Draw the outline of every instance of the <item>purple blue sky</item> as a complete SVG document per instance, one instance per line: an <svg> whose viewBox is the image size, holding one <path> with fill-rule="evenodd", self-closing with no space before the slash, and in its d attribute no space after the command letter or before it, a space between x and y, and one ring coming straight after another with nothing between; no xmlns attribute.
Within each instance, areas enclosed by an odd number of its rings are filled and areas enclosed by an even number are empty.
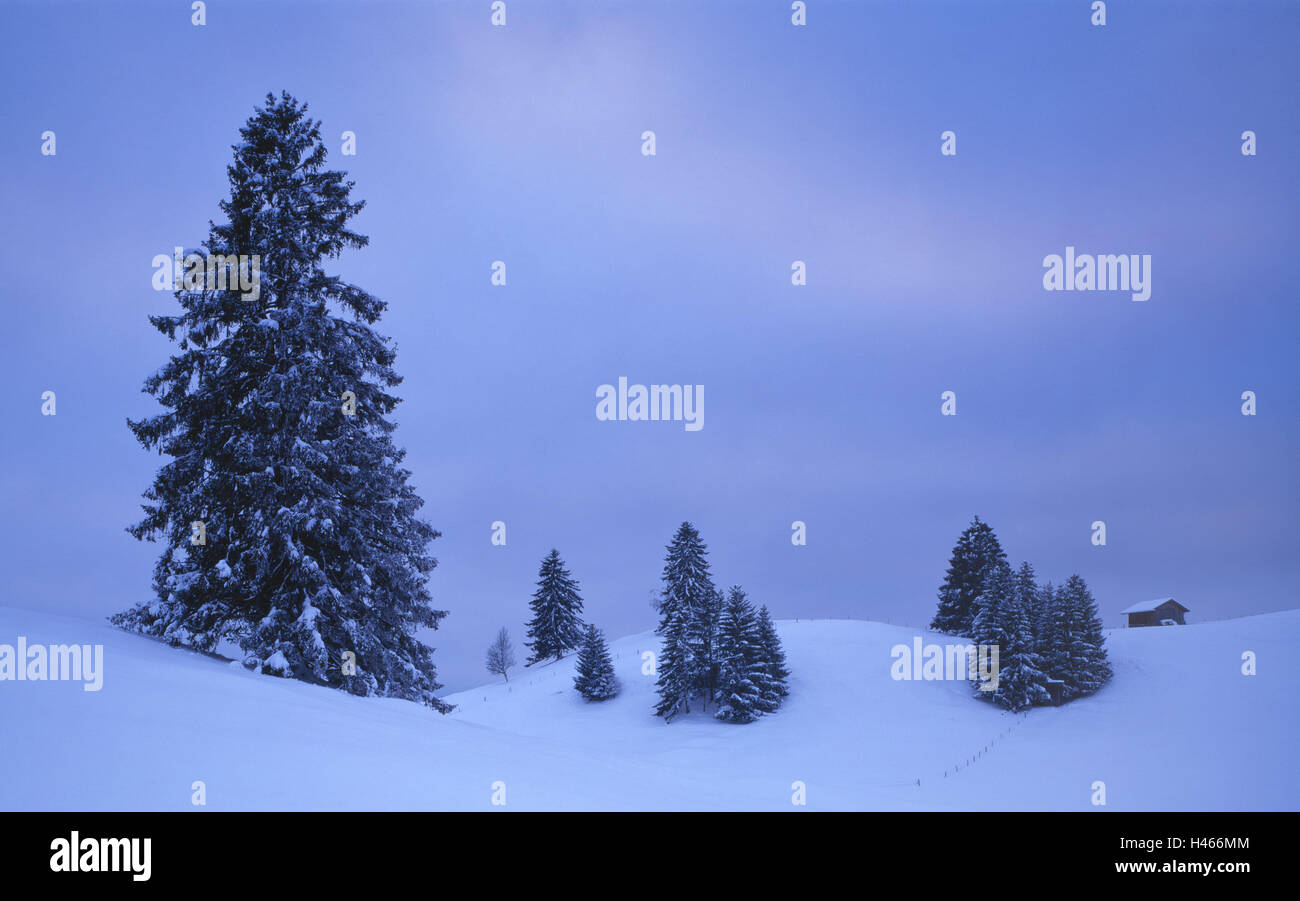
<svg viewBox="0 0 1300 901"><path fill-rule="evenodd" d="M614 636L651 628L664 547L683 518L699 525L720 584L740 583L779 617L855 617L925 625L955 537L976 513L995 527L1013 563L1028 558L1044 578L1086 577L1110 626L1135 600L1174 595L1197 621L1295 607L1300 564L1297 516L1300 134L1300 4L1110 3L1107 27L1090 26L1088 3L810 3L806 28L789 24L789 3L508 3L508 26L489 25L489 3L212 3L205 28L189 25L189 3L6 4L0 143L3 290L0 603L100 618L146 597L157 547L124 533L160 460L136 445L124 421L157 410L140 385L170 352L145 317L175 308L171 296L150 289L153 255L200 242L227 189L225 169L239 127L269 90L305 99L366 208L354 224L372 243L337 260L332 270L390 302L380 330L396 339L404 381L397 436L439 538L431 591L449 615L430 641L448 691L487 681L482 652L501 624L520 642L539 561L555 545L583 585L588 617ZM1042 258L1069 245L1083 252L1152 254L1153 295L1044 292ZM705 385L705 424L596 421L595 389L622 376L633 382ZM508 287L489 285L491 261L508 263ZM790 285L791 261L807 261L808 286ZM957 392L958 416L940 416L942 391ZM957 132L957 157L939 154L943 130ZM792 520L807 522L808 546L790 544ZM1241 416L1242 391L1258 393L1258 416ZM507 522L508 546L490 545L492 521ZM343 130L357 133L357 156L338 154ZM57 391L57 416L40 415L42 391ZM1240 154L1243 130L1258 133L1258 156ZM658 156L642 157L640 134L656 131ZM1106 521L1108 546L1090 544L1092 521ZM39 153L44 130L57 132L57 157Z"/></svg>

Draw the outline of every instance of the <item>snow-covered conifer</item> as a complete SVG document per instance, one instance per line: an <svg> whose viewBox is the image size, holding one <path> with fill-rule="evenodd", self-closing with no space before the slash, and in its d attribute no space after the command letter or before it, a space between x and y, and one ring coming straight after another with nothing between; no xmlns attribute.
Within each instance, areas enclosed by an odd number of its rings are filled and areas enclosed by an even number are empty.
<svg viewBox="0 0 1300 901"><path fill-rule="evenodd" d="M998 648L997 670L993 679L986 682L982 679L975 680L977 694L1015 712L1045 702L1048 698L1044 665L1035 650L1026 599L1019 589L1018 580L1004 559L991 569L978 599L978 611L974 622L972 639L977 647ZM993 685L992 690L984 690L986 684Z"/></svg>
<svg viewBox="0 0 1300 901"><path fill-rule="evenodd" d="M584 627L580 617L583 607L578 584L572 577L556 550L552 549L541 564L536 590L530 603L533 617L527 625L527 636L532 640L524 643L531 649L528 665L552 658L559 660L566 652L578 648L583 641Z"/></svg>
<svg viewBox="0 0 1300 901"><path fill-rule="evenodd" d="M1048 664L1051 621L1051 611L1055 594L1055 589L1052 582L1048 581L1038 585L1035 591L1031 608L1031 626L1035 640L1035 649L1042 656L1044 664Z"/></svg>
<svg viewBox="0 0 1300 901"><path fill-rule="evenodd" d="M785 654L774 622L767 608L764 604L758 611L759 643L763 665L763 673L760 685L760 709L765 712L773 712L789 694L788 683L790 673L787 667Z"/></svg>
<svg viewBox="0 0 1300 901"><path fill-rule="evenodd" d="M178 345L177 351L144 385L166 411L128 424L140 443L169 457L145 494L144 519L129 530L137 537L166 545L154 570L154 598L112 617L115 625L207 652L226 639L238 642L250 667L361 693L413 699L443 711L431 649L415 637L420 629L435 628L446 612L433 609L425 580L437 563L426 548L439 533L416 516L421 505L392 437L398 377L392 343L373 329L387 304L323 268L345 248L363 248L369 241L346 224L362 208L343 172L325 169L326 147L306 105L285 94L269 96L242 128L227 172L231 193L219 206L227 221L213 225L198 254L207 271L175 293L180 314L151 316L153 326Z"/></svg>
<svg viewBox="0 0 1300 901"><path fill-rule="evenodd" d="M574 682L576 690L588 701L601 701L615 697L619 690L619 685L606 643L601 631L593 625L588 626L577 660Z"/></svg>
<svg viewBox="0 0 1300 901"><path fill-rule="evenodd" d="M732 586L720 616L717 646L719 667L718 682L718 708L715 715L719 720L735 723L750 723L763 713L762 687L767 681L766 671L758 619L743 590L738 586Z"/></svg>
<svg viewBox="0 0 1300 901"><path fill-rule="evenodd" d="M1064 696L1067 700L1095 693L1112 678L1112 669L1108 659L1102 625L1095 600L1082 577L1076 574L1069 577L1059 591L1061 615L1066 627L1059 631L1064 650L1057 658L1061 673L1055 676L1064 682Z"/></svg>
<svg viewBox="0 0 1300 901"><path fill-rule="evenodd" d="M708 619L710 607L717 602L707 557L707 549L691 522L682 522L668 548L662 579L663 585L659 624L655 631L662 641L656 664L658 702L654 712L668 720L681 712L689 712L691 701L707 681L707 672L701 663L701 620Z"/></svg>
<svg viewBox="0 0 1300 901"><path fill-rule="evenodd" d="M712 596L700 610L690 634L690 643L695 650L696 668L696 683L692 693L703 700L702 709L706 710L717 695L721 663L717 645L725 601L723 591L715 590Z"/></svg>
<svg viewBox="0 0 1300 901"><path fill-rule="evenodd" d="M931 625L932 630L957 635L969 635L978 611L979 596L989 571L1000 562L1005 562L1005 555L992 528L976 516L960 536L953 550L944 582L939 591L939 604Z"/></svg>

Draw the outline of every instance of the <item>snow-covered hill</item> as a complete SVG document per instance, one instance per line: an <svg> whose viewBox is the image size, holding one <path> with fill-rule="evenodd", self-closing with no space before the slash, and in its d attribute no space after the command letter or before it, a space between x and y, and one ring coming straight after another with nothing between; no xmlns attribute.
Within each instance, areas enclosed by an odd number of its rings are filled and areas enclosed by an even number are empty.
<svg viewBox="0 0 1300 901"><path fill-rule="evenodd" d="M652 716L653 680L641 674L640 652L654 646L650 633L610 643L624 692L610 703L584 704L571 688L572 660L514 672L511 681L449 696L458 711L444 717L407 702L368 699L246 672L239 667L128 635L102 624L0 607L0 643L103 644L103 690L86 692L78 682L0 682L0 809L191 809L192 783L204 782L208 809L492 809L494 783L504 783L506 809L965 809L1092 809L1093 782L1105 782L1107 809L1300 809L1300 772L1289 753L1300 734L1300 672L1289 662L1300 638L1300 610L1184 627L1117 630L1108 635L1116 680L1097 696L1015 717L971 699L965 683L894 681L890 676L891 646L912 643L913 630L871 622L824 620L779 623L793 675L791 697L777 715L740 727L696 715L667 725ZM1258 655L1258 676L1240 674L1244 651ZM796 781L806 785L806 808L791 804Z"/></svg>

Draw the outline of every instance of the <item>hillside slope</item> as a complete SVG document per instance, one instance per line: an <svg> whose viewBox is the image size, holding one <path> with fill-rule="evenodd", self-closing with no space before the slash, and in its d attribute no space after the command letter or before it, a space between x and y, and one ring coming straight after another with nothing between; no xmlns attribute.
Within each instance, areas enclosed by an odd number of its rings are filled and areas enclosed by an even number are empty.
<svg viewBox="0 0 1300 901"><path fill-rule="evenodd" d="M571 688L572 659L512 673L512 681L447 696L459 709L443 717L407 702L356 698L334 691L248 673L236 666L122 633L104 624L0 607L0 643L99 643L106 646L103 689L88 693L76 682L0 682L0 809L191 809L191 784L205 782L208 809L490 809L494 782L505 783L507 809L791 809L792 783L805 783L808 809L1091 809L1092 782L1106 782L1107 809L1300 809L1300 775L1287 753L1298 735L1297 673L1282 661L1300 637L1300 610L1178 628L1118 630L1108 636L1116 680L1095 697L1015 717L970 698L966 683L893 681L890 647L912 642L913 630L871 622L827 620L778 623L793 673L791 698L778 714L745 726L724 725L698 713L668 725L650 715L654 679L642 675L640 652L654 645L648 632L611 642L624 693L605 704L585 704ZM1259 676L1241 676L1241 654L1250 649L1259 657Z"/></svg>

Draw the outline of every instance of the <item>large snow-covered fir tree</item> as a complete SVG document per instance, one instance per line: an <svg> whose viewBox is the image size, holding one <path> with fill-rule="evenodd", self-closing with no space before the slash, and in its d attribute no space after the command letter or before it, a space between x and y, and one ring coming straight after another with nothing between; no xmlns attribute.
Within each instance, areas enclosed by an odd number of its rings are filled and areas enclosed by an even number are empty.
<svg viewBox="0 0 1300 901"><path fill-rule="evenodd" d="M532 618L527 625L526 634L531 640L524 643L532 650L527 665L550 659L560 659L564 654L581 646L584 635L584 625L580 616L583 606L578 584L572 577L556 549L552 549L541 563L536 590L530 602Z"/></svg>
<svg viewBox="0 0 1300 901"><path fill-rule="evenodd" d="M1004 559L995 564L988 574L978 600L978 609L972 629L972 641L978 647L997 648L998 656L995 686L991 691L984 690L985 682L976 679L977 694L1013 711L1017 711L1046 702L1049 696L1046 688L1047 675L1042 661L1036 651L1028 610L1019 588L1018 580Z"/></svg>
<svg viewBox="0 0 1300 901"><path fill-rule="evenodd" d="M615 697L619 690L619 685L607 645L602 632L593 625L588 625L577 659L574 681L575 688L583 698L589 701L602 701Z"/></svg>
<svg viewBox="0 0 1300 901"><path fill-rule="evenodd" d="M768 682L764 653L757 615L740 586L732 586L721 612L717 639L718 683L718 708L715 714L717 719L738 724L751 722L763 714L763 688Z"/></svg>
<svg viewBox="0 0 1300 901"><path fill-rule="evenodd" d="M707 556L707 549L691 522L682 522L668 548L662 579L663 587L659 608L660 620L656 632L662 643L656 663L658 702L654 712L668 720L681 712L689 712L690 702L708 681L707 668L702 664L701 622L708 619L717 602Z"/></svg>
<svg viewBox="0 0 1300 901"><path fill-rule="evenodd" d="M153 575L154 598L112 618L117 625L208 652L228 638L240 644L248 666L354 692L412 699L444 711L430 648L416 638L417 629L435 628L446 612L433 609L425 580L437 563L426 548L439 533L416 516L421 504L393 440L396 375L392 343L373 329L387 304L323 268L346 248L362 248L369 240L347 226L364 204L349 197L353 183L340 171L328 170L319 124L307 117L307 107L286 93L268 98L246 123L227 171L231 193L219 206L227 221L212 226L199 258L244 257L258 277L256 293L210 276L176 291L180 314L151 316L151 323L179 349L144 385L166 412L128 424L142 445L170 457L145 493L144 519L129 530L137 537L166 543Z"/></svg>
<svg viewBox="0 0 1300 901"><path fill-rule="evenodd" d="M1055 592L1049 614L1049 646L1045 654L1048 675L1063 682L1062 698L1068 700L1094 693L1110 680L1112 672L1106 651L1102 624L1095 601L1083 578L1075 573Z"/></svg>
<svg viewBox="0 0 1300 901"><path fill-rule="evenodd" d="M992 528L976 516L960 536L953 550L944 582L940 588L938 608L930 626L932 630L955 635L969 635L978 609L978 601L985 579L992 568L1005 559L1005 554Z"/></svg>
<svg viewBox="0 0 1300 901"><path fill-rule="evenodd" d="M786 657L775 626L767 607L763 604L758 611L758 631L763 663L763 672L760 683L760 709L764 712L773 712L789 694L788 681L790 674L786 664Z"/></svg>

